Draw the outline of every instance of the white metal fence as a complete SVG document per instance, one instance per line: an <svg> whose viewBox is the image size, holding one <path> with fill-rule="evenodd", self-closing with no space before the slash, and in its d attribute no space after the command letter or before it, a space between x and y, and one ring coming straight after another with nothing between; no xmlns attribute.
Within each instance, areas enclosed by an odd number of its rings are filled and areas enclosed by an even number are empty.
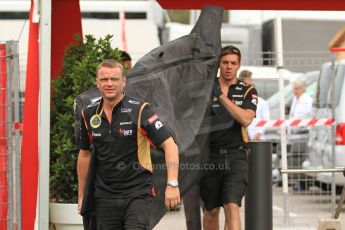
<svg viewBox="0 0 345 230"><path fill-rule="evenodd" d="M272 172L274 229L284 228L305 229L316 229L320 218L331 218L335 212L345 179L343 174L338 172L321 172L321 170L345 167L345 159L342 155L345 151L343 139L345 135L342 130L345 114L345 101L341 100L345 93L345 85L343 80L345 76L345 62L336 61L332 53L328 52L292 52L284 54L284 74L279 75L276 65L275 53L268 53L262 54L262 60L257 54L253 55L259 65L256 68L245 66L246 62L253 64L253 60L242 60L243 69L249 69L253 72L254 82L259 94L268 102L272 119L279 119L281 107L285 109L284 119L288 119L292 116L290 112L293 98L293 82L298 79L302 79L306 84L306 93L313 98L313 107L310 116L303 120L310 119L332 118L336 121L331 125L316 125L312 122L305 122L305 127L291 127L297 123L289 123L290 127L280 128L279 122L275 123L266 122L264 139L272 141L273 151L272 155L273 159ZM282 180L282 169L288 171L292 169L313 170L320 170L320 172L312 172L288 173L287 181ZM262 67L258 68L263 63L276 70L269 76L269 72ZM285 85L283 90L278 87L278 77L283 77ZM285 105L281 104L279 91L284 94ZM285 142L281 140L281 132L285 132ZM284 191L283 183L287 183L287 191ZM282 163L285 156L287 168Z"/></svg>

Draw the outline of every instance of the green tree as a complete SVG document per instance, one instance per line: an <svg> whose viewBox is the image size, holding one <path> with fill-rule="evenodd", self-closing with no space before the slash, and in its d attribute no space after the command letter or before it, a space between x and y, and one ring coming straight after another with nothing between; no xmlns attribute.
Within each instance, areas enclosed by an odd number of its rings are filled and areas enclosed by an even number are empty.
<svg viewBox="0 0 345 230"><path fill-rule="evenodd" d="M120 62L121 58L120 50L111 47L111 42L112 36L108 35L104 38L96 39L91 35L86 35L83 41L80 37L76 37L76 42L68 47L64 58L63 67L59 77L54 80L52 89L53 89L51 112L51 138L50 149L51 153L50 158L50 194L52 202L65 203L77 203L77 193L78 187L77 182L76 165L78 154L78 150L75 144L73 123L75 119L73 111L74 101L77 95L95 86L96 69L99 63L105 59L114 59Z"/></svg>

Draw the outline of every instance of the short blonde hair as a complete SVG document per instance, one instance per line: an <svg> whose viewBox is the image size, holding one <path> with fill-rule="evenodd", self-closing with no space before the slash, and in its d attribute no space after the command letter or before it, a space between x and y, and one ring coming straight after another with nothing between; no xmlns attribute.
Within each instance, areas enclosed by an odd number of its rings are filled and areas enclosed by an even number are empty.
<svg viewBox="0 0 345 230"><path fill-rule="evenodd" d="M102 67L111 68L120 68L121 70L122 76L124 76L124 69L121 63L118 62L112 59L106 59L104 60L98 65L96 73L96 77L98 77L98 73L100 68Z"/></svg>

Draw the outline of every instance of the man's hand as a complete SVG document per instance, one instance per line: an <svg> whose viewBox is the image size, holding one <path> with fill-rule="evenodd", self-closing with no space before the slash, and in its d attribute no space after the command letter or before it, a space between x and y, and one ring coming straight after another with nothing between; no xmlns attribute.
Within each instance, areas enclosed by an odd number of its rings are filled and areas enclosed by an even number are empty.
<svg viewBox="0 0 345 230"><path fill-rule="evenodd" d="M180 192L178 187L174 188L170 186L168 186L166 187L165 196L165 205L168 210L173 210L180 202Z"/></svg>
<svg viewBox="0 0 345 230"><path fill-rule="evenodd" d="M216 78L213 85L213 96L218 98L223 94L221 88L218 78Z"/></svg>
<svg viewBox="0 0 345 230"><path fill-rule="evenodd" d="M82 205L83 197L78 197L78 205L77 210L78 214L80 214Z"/></svg>

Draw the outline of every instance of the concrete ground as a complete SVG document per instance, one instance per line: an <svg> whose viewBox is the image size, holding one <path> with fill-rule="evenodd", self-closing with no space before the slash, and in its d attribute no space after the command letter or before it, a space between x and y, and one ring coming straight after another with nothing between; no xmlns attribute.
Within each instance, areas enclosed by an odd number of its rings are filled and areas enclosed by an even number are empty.
<svg viewBox="0 0 345 230"><path fill-rule="evenodd" d="M176 212L168 212L155 227L154 230L186 230L185 218L184 211L183 207L181 207L181 210ZM224 220L225 220L223 212L223 210L220 215L220 229L224 229Z"/></svg>
<svg viewBox="0 0 345 230"><path fill-rule="evenodd" d="M289 216L285 217L283 196L281 187L275 187L273 190L273 204L272 208L273 212L273 219L272 221L274 230L321 230L332 229L336 230L345 229L345 205L344 203L338 220L338 227L340 224L340 228L330 228L326 227L317 229L320 221L320 220L325 219L326 225L335 220L331 218L330 196L326 194L326 195L317 190L310 190L307 192L302 192L296 193L290 192L289 194L288 207L290 211ZM184 210L183 206L179 212L168 212L155 227L154 230L186 230ZM224 230L224 215L222 209L220 216L220 230ZM242 204L241 212L242 230L245 230L244 221L244 204ZM339 196L337 196L337 202L339 202Z"/></svg>

